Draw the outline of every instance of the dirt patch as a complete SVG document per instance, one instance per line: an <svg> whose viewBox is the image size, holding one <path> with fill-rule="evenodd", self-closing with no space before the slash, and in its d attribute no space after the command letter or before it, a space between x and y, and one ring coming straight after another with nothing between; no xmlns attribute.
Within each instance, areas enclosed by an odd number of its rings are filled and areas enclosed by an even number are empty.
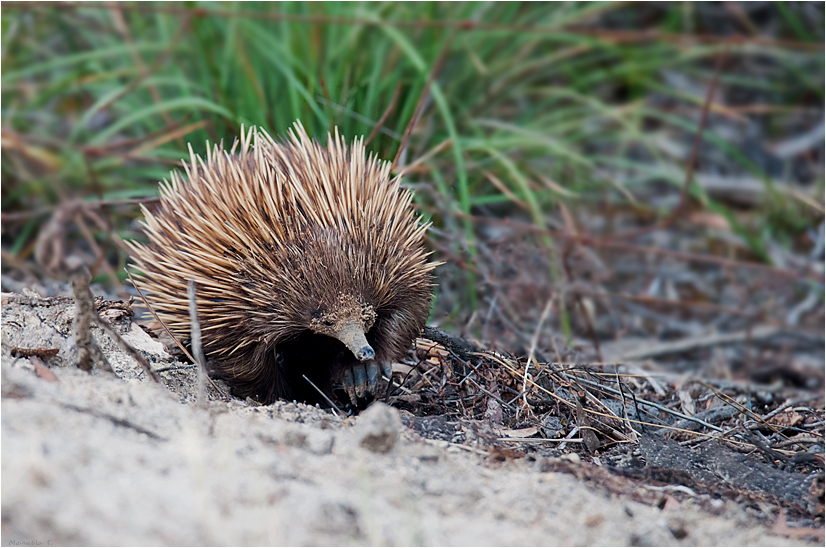
<svg viewBox="0 0 826 548"><path fill-rule="evenodd" d="M162 384L153 383L132 359L122 354L101 330L93 333L116 373L84 372L70 366L71 303L35 301L28 304L8 303L3 308L2 381L2 543L32 542L79 545L324 544L529 545L772 545L819 544L816 528L794 538L783 528L779 537L742 504L675 485L668 487L616 475L575 455L541 457L514 450L490 448L484 427L477 425L475 440L427 439L427 432L448 433L453 427L444 419L417 417L387 406L356 417L342 418L325 409L285 402L260 407L237 400L212 399L205 409L194 404L196 374L189 368L161 371ZM157 371L176 366L130 318L128 312L121 317L120 330L136 343ZM38 377L31 357L12 357L11 348L59 350L43 360L55 378ZM619 483L611 490L597 479L597 470Z"/></svg>

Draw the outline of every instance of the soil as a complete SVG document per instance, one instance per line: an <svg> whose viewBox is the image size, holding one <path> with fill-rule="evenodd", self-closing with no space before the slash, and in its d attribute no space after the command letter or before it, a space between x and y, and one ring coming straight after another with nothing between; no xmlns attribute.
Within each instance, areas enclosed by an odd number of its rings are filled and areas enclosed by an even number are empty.
<svg viewBox="0 0 826 548"><path fill-rule="evenodd" d="M482 437L464 444L428 439L415 428L417 417L378 402L356 417L339 417L327 409L280 401L266 407L235 399L223 400L216 391L208 403L198 405L195 369L181 368L161 372L162 383L154 383L101 329L92 331L115 372L82 371L72 366L71 322L75 311L71 299L40 300L32 295L29 303L4 299L2 349L2 545L354 545L822 545L822 528L789 533L782 515L775 524L759 519L741 502L694 492L688 487L615 476L573 454L540 458L487 445ZM179 365L130 316L110 307L100 311L158 370ZM23 357L20 349L39 350L42 357Z"/></svg>

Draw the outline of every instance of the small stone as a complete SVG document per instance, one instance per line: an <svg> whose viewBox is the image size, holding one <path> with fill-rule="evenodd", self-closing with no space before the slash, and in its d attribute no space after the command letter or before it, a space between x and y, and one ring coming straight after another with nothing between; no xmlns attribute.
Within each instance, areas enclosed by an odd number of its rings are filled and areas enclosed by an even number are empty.
<svg viewBox="0 0 826 548"><path fill-rule="evenodd" d="M581 459L579 455L575 453L568 453L559 458L564 459L576 464L581 462Z"/></svg>
<svg viewBox="0 0 826 548"><path fill-rule="evenodd" d="M604 520L604 516L601 514L594 514L587 517L585 521L586 526L590 528L595 528L602 524Z"/></svg>
<svg viewBox="0 0 826 548"><path fill-rule="evenodd" d="M360 446L377 453L387 453L392 450L398 439L402 424L397 410L381 402L375 402L359 415L356 429Z"/></svg>

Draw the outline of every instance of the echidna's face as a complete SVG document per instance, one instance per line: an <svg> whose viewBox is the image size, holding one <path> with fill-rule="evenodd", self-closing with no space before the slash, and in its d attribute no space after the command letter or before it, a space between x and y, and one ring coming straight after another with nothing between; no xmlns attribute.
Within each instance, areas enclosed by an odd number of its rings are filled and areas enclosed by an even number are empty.
<svg viewBox="0 0 826 548"><path fill-rule="evenodd" d="M375 352L366 339L366 335L375 322L377 316L374 307L349 294L341 293L335 303L327 309L322 309L313 314L310 324L310 328L314 333L335 338L343 343L359 361L366 361L375 357Z"/></svg>

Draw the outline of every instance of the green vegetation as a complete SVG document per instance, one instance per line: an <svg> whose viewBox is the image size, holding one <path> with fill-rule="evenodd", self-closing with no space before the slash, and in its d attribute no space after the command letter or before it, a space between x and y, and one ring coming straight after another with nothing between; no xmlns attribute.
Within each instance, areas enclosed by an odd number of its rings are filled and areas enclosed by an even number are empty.
<svg viewBox="0 0 826 548"><path fill-rule="evenodd" d="M336 125L344 136L369 135L396 96L395 106L368 147L384 158L393 159L438 59L443 58L400 166L425 158L404 180L419 189L416 200L425 216L465 237L442 243L472 262L478 234L469 215L516 215L544 229L561 201L578 204L648 202L637 190L654 180L672 183L677 197L705 95L727 35L741 30L731 16L714 29L700 4L637 6L618 3L202 3L127 3L112 11L104 5L2 6L3 212L35 210L69 199L112 200L156 195L157 183L186 152L186 142L203 154L205 141L232 140L242 124L263 126L271 134L284 133L295 119L320 138ZM769 137L788 137L789 112L823 105L823 8L816 9L821 20L811 20L791 5L777 3L771 39L757 33L732 46L719 84L731 99L711 112L739 124L751 114L737 112L737 98L774 109L753 119ZM769 185L776 177L712 123L703 134L702 152ZM3 229L4 249L21 259L29 255L42 215ZM468 270L462 308L475 308L476 282ZM666 217L674 203L646 205L654 217ZM765 257L760 233L746 238L758 256ZM116 223L120 234L133 237L127 218ZM712 38L700 41L675 37L696 32ZM707 205L712 199L694 192ZM542 245L555 244L548 235Z"/></svg>

